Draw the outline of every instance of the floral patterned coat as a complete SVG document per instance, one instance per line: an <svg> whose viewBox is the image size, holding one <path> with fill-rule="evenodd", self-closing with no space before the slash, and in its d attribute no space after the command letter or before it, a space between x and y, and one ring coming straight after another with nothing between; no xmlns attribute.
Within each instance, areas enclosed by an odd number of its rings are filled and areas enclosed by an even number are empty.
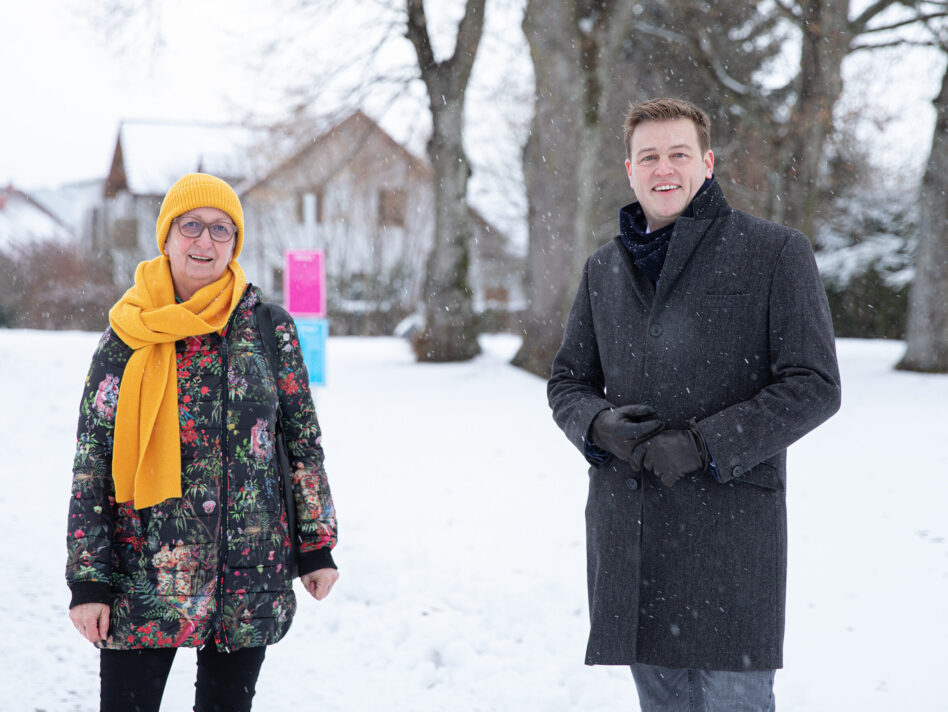
<svg viewBox="0 0 948 712"><path fill-rule="evenodd" d="M182 496L142 510L115 501L111 467L115 413L120 384L131 350L108 328L96 349L82 395L69 515L66 577L73 594L71 605L98 601L111 605L109 638L99 646L113 649L197 647L213 641L221 651L273 644L287 634L296 606L292 585L294 575L334 566L331 553L337 537L335 513L324 468L320 433L294 322L283 309L274 308L274 328L280 352L279 383L274 382L252 308L261 300L257 289L249 286L223 332L188 338L176 343L179 421L181 437ZM301 538L298 556L293 559L274 437L279 402L291 464L297 525Z"/></svg>

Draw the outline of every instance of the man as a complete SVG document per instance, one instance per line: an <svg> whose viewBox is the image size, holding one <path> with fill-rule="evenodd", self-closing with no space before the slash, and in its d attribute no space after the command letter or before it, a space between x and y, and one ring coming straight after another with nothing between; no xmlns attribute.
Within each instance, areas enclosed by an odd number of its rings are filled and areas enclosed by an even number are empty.
<svg viewBox="0 0 948 712"><path fill-rule="evenodd" d="M625 119L626 170L637 201L619 210L620 235L588 258L547 389L555 421L591 464L587 510L587 567L591 629L585 663L631 665L643 710L773 710L773 672L782 666L786 568L786 448L839 409L840 387L830 312L809 242L803 234L730 208L714 176L708 115L687 102L663 98L631 107Z"/></svg>

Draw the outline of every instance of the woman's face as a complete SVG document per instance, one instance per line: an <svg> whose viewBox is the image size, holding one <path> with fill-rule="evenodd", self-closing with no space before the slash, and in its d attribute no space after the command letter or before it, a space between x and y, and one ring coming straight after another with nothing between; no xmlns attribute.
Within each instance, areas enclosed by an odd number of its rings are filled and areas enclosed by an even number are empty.
<svg viewBox="0 0 948 712"><path fill-rule="evenodd" d="M172 277L177 297L186 302L198 290L214 282L222 276L232 258L236 243L234 235L227 242L219 242L211 239L209 228L203 229L198 237L188 238L181 234L179 226L191 219L207 224L220 223L233 226L233 221L228 214L218 208L204 207L190 210L173 220L163 251L169 258Z"/></svg>

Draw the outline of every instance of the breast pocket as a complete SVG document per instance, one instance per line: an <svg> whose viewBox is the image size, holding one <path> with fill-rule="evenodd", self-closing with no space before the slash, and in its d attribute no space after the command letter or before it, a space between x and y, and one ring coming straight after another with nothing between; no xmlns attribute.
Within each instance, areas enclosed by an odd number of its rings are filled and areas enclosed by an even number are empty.
<svg viewBox="0 0 948 712"><path fill-rule="evenodd" d="M750 295L746 292L740 291L738 292L708 292L704 294L702 298L704 303L708 306L718 308L740 308L748 302Z"/></svg>
<svg viewBox="0 0 948 712"><path fill-rule="evenodd" d="M738 397L747 397L766 383L768 368L767 350L769 330L766 304L760 305L757 297L749 293L706 293L700 295L690 314L692 320L690 332L685 335L688 361L696 386L707 401L706 405L713 410L721 406L723 400L729 402Z"/></svg>
<svg viewBox="0 0 948 712"><path fill-rule="evenodd" d="M729 344L753 328L755 306L749 294L745 293L722 294L718 293L708 293L701 295L699 303L695 305L694 312L697 333L713 340L726 340Z"/></svg>

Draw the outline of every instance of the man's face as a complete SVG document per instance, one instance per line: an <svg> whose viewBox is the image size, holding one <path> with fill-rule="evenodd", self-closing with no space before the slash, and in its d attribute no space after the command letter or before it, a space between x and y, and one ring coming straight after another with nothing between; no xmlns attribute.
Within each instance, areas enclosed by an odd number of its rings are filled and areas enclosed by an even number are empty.
<svg viewBox="0 0 948 712"><path fill-rule="evenodd" d="M677 119L665 121L647 121L636 126L631 137L630 159L625 163L631 187L644 212L650 230L656 230L672 223L683 213L706 179L712 177L714 157L710 150L702 154L699 148L696 127L690 119Z"/></svg>

